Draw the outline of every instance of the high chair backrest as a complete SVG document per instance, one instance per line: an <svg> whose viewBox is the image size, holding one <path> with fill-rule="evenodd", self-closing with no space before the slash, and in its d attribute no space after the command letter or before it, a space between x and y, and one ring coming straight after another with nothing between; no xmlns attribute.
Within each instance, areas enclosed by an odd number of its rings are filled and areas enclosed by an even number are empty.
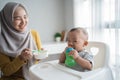
<svg viewBox="0 0 120 80"><path fill-rule="evenodd" d="M86 49L91 52L94 56L94 69L96 69L102 67L108 66L109 56L109 47L107 46L108 45L102 42L91 42L91 40L88 44L88 46L86 46Z"/></svg>

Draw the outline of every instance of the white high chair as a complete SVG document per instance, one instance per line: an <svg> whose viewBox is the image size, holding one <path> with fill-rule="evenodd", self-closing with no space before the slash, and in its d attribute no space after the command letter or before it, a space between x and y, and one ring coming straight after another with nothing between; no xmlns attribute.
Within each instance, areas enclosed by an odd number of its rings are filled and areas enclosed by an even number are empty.
<svg viewBox="0 0 120 80"><path fill-rule="evenodd" d="M109 48L105 43L99 42L89 42L88 47L87 45L86 49L94 54L94 69L92 71L84 72L75 71L75 70L69 68L62 65L58 63L58 60L51 59L51 61L46 61L32 66L30 69L31 80L113 80L112 72L110 68L109 67ZM57 48L61 48L60 47L57 43L57 46L54 45L53 47L49 45L44 45L45 48L47 49L47 48L52 50L56 50ZM62 49L64 49L66 47L66 43L65 43L64 47L62 43ZM57 52L60 51L59 53L60 53L64 50L59 49L57 51ZM52 54L53 55L54 55L58 58L59 54L56 55L56 54ZM50 55L51 53L49 51ZM51 58L53 58L52 56Z"/></svg>
<svg viewBox="0 0 120 80"><path fill-rule="evenodd" d="M108 45L102 42L89 42L88 46L86 48L87 51L91 52L94 56L94 65L95 63L94 68L95 69L96 69L104 67L108 67L109 63L109 49Z"/></svg>

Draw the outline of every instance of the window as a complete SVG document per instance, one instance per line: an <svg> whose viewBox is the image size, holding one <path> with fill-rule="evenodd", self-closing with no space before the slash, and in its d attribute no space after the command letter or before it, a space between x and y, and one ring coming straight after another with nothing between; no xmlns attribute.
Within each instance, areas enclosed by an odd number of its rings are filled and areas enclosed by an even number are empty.
<svg viewBox="0 0 120 80"><path fill-rule="evenodd" d="M96 25L96 23L98 24L102 24L102 28L103 26L106 27L114 27L115 25L115 0L74 0L74 20L75 26L81 26L88 27L93 26L94 22Z"/></svg>
<svg viewBox="0 0 120 80"><path fill-rule="evenodd" d="M102 13L102 19L104 20L102 20L104 27L108 27L106 28L110 27L113 27L114 29L115 25L115 0L103 0Z"/></svg>
<svg viewBox="0 0 120 80"><path fill-rule="evenodd" d="M118 7L118 10L120 10L120 8L117 6L116 8L116 4L118 2L114 2L118 0L74 0L74 18L75 22L74 22L76 27L83 27L87 28L89 35L90 33L89 40L102 41L108 43L111 49L111 60L112 64L115 64L115 56L119 54L116 54L115 49L116 51L116 38L117 36L115 35L119 33L116 33L116 13L119 14L116 11L116 9ZM107 42L110 41L112 42Z"/></svg>

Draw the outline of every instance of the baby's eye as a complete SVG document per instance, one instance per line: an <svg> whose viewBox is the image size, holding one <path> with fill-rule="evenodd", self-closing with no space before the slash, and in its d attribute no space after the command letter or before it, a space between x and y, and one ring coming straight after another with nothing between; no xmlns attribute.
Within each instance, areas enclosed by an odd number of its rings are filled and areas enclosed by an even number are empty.
<svg viewBox="0 0 120 80"><path fill-rule="evenodd" d="M72 42L78 42L76 40Z"/></svg>

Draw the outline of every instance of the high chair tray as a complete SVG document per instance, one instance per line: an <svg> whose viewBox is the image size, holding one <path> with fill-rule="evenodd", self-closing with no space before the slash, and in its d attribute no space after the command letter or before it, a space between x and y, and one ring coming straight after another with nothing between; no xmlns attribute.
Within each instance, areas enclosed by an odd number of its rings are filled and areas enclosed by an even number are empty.
<svg viewBox="0 0 120 80"><path fill-rule="evenodd" d="M31 76L35 75L34 76L36 77L36 80L66 80L64 79L69 80L80 80L81 78L81 76L77 74L74 74L77 72L73 70L65 67L66 66L63 66L57 63L55 64L53 64L49 62L44 62L46 63L41 63L33 66L30 68ZM33 78L34 80L35 80L35 78Z"/></svg>
<svg viewBox="0 0 120 80"><path fill-rule="evenodd" d="M90 71L86 72L82 72L71 69L65 66L58 63L58 60L54 60L50 61L39 63L30 67L30 79L33 80L113 80L112 77L110 69L107 67L100 68Z"/></svg>

